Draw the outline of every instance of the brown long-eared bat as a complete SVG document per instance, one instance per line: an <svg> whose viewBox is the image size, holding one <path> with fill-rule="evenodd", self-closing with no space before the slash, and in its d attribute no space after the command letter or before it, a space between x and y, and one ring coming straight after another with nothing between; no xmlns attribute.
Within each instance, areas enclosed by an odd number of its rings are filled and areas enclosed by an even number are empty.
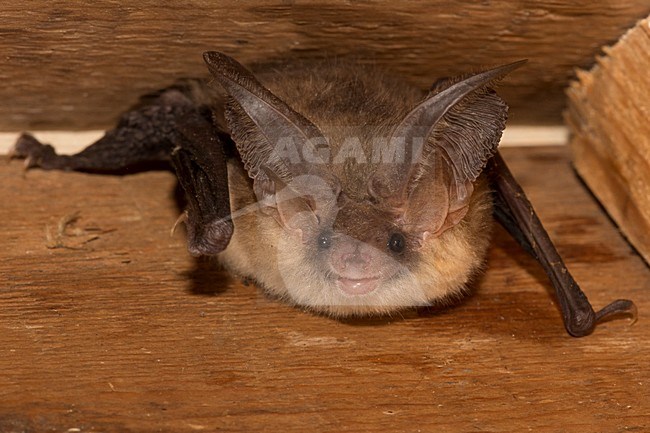
<svg viewBox="0 0 650 433"><path fill-rule="evenodd" d="M469 280L482 268L490 238L493 215L544 268L554 286L567 332L574 336L586 336L602 318L621 313L636 314L634 303L619 299L596 313L563 263L527 199L496 150L507 118L507 106L491 86L524 62L511 63L470 76L440 80L426 93L374 68L338 61L305 63L295 62L251 72L230 57L216 51L203 54L213 81L189 80L160 92L157 97L122 116L117 126L95 143L76 155L57 155L53 148L24 133L16 143L13 156L26 158L26 167L103 172L123 171L150 162L170 162L186 195L187 208L181 217L187 227L189 251L194 255L214 255L234 274L254 281L268 292L297 305L335 316L382 314L407 307L427 305L461 294Z"/></svg>

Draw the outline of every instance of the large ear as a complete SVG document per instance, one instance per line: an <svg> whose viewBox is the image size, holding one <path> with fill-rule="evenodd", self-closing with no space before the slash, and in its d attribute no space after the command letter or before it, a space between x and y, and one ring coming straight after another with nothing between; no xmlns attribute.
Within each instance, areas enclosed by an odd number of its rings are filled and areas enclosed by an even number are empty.
<svg viewBox="0 0 650 433"><path fill-rule="evenodd" d="M325 143L323 135L314 124L293 109L262 85L246 68L230 57L218 52L206 52L203 57L211 73L231 97L226 109L226 116L232 137L236 144L247 172L254 181L254 189L258 199L277 207L283 224L291 220L297 210L311 209L320 219L319 212L330 209L340 189L338 181L328 170L315 145ZM325 186L326 190L304 190L305 182L300 181L304 176L315 177L321 180L318 185ZM289 188L291 193L278 194L281 188ZM281 197L292 197L285 200Z"/></svg>
<svg viewBox="0 0 650 433"><path fill-rule="evenodd" d="M522 65L525 60L492 69L464 79L449 80L412 110L394 129L391 139L405 143L405 157L403 164L394 164L381 170L371 179L370 192L375 198L402 215L404 223L409 229L425 234L438 235L459 222L465 214L473 189L473 184L496 151L507 117L507 106L488 85Z"/></svg>

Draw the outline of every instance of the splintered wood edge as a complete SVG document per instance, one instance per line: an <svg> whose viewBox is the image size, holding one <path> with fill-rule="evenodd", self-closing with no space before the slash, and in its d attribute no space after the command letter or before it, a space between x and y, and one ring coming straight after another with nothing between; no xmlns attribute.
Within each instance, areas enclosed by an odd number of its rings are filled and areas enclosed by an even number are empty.
<svg viewBox="0 0 650 433"><path fill-rule="evenodd" d="M576 170L628 239L637 249L646 261L650 263L650 128L648 120L650 113L647 96L650 92L650 76L647 72L650 67L650 17L640 21L612 46L603 48L604 55L597 58L596 63L590 71L576 71L577 79L567 87L568 107L564 114L570 133L569 142Z"/></svg>

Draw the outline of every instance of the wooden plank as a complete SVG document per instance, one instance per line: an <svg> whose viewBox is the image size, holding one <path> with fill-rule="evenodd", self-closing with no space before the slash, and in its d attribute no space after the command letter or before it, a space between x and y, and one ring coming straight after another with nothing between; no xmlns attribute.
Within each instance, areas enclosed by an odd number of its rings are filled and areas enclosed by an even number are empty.
<svg viewBox="0 0 650 433"><path fill-rule="evenodd" d="M577 171L622 230L643 256L650 263L650 103L648 99L650 92L650 19L644 19L613 46L606 49L607 55L599 59L598 64L591 71L581 71L578 81L573 82L567 92L570 104L565 117L572 133L570 143Z"/></svg>
<svg viewBox="0 0 650 433"><path fill-rule="evenodd" d="M457 2L430 0L350 2L346 0L319 1L235 0L178 2L87 0L72 2L38 0L27 5L21 0L5 0L0 8L0 80L7 85L0 86L0 131L52 129L105 129L141 95L171 84L180 77L205 75L200 53L210 49L222 50L246 63L287 57L352 56L393 70L425 89L437 78L525 58L531 59L527 67L510 76L501 89L512 108L512 118L517 123L559 124L565 101L563 90L576 67L589 67L601 46L614 40L650 11L648 0L618 0L614 2L517 0L506 2Z"/></svg>
<svg viewBox="0 0 650 433"><path fill-rule="evenodd" d="M169 230L178 213L173 177L167 173L150 173L121 177L38 171L23 173L20 161L0 165L0 218L4 223L0 253L0 432L100 432L283 431L289 432L460 431L645 431L650 429L650 321L650 272L574 177L564 148L505 149L505 156L531 198L574 275L597 308L618 297L635 299L641 312L637 324L614 320L598 327L593 335L579 340L566 336L542 270L501 230L496 230L486 273L472 286L473 295L449 310L408 312L391 318L339 321L306 313L264 297L254 286L244 286L208 263L191 259L186 253L182 233L170 237ZM79 212L78 218L57 247L56 225L62 217Z"/></svg>
<svg viewBox="0 0 650 433"><path fill-rule="evenodd" d="M564 126L530 126L512 125L505 128L499 146L539 146L562 145L566 144L568 137L568 129ZM105 131L101 130L91 130L89 131L37 131L32 134L43 143L48 143L53 145L59 154L75 154L103 136ZM21 132L0 132L0 155L8 154L21 134Z"/></svg>

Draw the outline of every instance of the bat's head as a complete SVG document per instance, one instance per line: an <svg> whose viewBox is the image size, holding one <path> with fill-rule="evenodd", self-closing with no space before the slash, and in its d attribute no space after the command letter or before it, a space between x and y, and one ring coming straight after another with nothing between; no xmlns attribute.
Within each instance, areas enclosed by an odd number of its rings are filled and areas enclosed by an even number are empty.
<svg viewBox="0 0 650 433"><path fill-rule="evenodd" d="M346 148L353 140L347 140L340 128L317 126L262 85L252 74L231 58L219 53L211 52L204 55L210 71L231 97L225 113L231 132L260 205L260 218L267 218L266 231L273 231L273 256L266 261L274 269L256 269L253 276L270 290L300 305L337 315L383 313L407 306L425 305L459 292L483 261L489 238L490 199L479 175L495 152L506 120L507 105L487 86L521 64L517 63L500 67L463 79L449 80L404 113L389 120L380 130L389 132L379 141L378 132L357 130L358 147ZM357 151L379 157L361 162L347 159L336 162L336 153L354 156ZM274 221L273 228L268 228L269 219Z"/></svg>

